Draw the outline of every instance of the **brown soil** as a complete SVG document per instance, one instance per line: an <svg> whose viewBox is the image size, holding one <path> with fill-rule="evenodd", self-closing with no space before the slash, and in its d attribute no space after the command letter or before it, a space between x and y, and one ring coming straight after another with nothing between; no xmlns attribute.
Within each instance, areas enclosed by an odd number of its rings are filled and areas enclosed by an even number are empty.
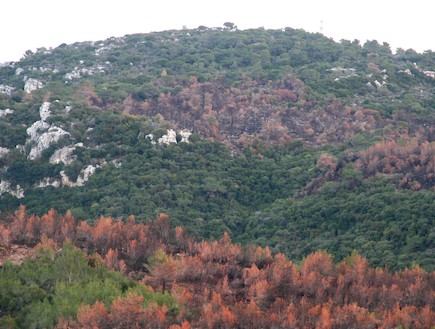
<svg viewBox="0 0 435 329"><path fill-rule="evenodd" d="M11 261L13 264L20 265L25 259L30 257L32 249L26 246L13 244L8 248L2 247L0 247L0 266L4 264L7 261Z"/></svg>

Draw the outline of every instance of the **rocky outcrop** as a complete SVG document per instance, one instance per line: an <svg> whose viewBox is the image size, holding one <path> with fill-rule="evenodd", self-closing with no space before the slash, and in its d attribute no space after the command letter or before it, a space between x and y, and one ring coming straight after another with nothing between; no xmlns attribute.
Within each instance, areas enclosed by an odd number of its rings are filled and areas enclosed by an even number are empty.
<svg viewBox="0 0 435 329"><path fill-rule="evenodd" d="M72 71L65 74L64 77L67 80L71 81L75 79L79 79L83 77L95 75L93 74L98 73L104 73L105 71L104 67L100 65L94 68L93 67L89 68L83 68L75 67Z"/></svg>
<svg viewBox="0 0 435 329"><path fill-rule="evenodd" d="M182 142L189 143L189 138L192 133L188 130L183 130L179 131L178 135L182 138L178 141L177 140L177 134L175 130L169 129L168 131L167 129L167 134L163 135L162 137L158 139L158 143L161 144L167 144ZM151 134L146 136L149 137L147 138L153 139L153 135Z"/></svg>
<svg viewBox="0 0 435 329"><path fill-rule="evenodd" d="M181 137L181 141L180 142L190 143L189 142L189 137L193 134L188 130L181 130L179 133Z"/></svg>
<svg viewBox="0 0 435 329"><path fill-rule="evenodd" d="M39 112L41 120L35 122L26 131L29 137L26 143L32 145L28 157L30 160L34 160L40 157L43 151L49 148L52 144L56 143L65 136L71 135L66 131L59 127L53 126L45 121L51 116L50 105L52 105L48 102L44 102L41 106Z"/></svg>
<svg viewBox="0 0 435 329"><path fill-rule="evenodd" d="M60 149L56 150L50 158L49 161L52 164L56 164L63 163L67 165L68 165L75 161L76 157L76 156L73 155L74 150L75 152L76 147L83 147L83 143L79 143L72 146L67 146Z"/></svg>
<svg viewBox="0 0 435 329"><path fill-rule="evenodd" d="M71 181L64 171L60 171L61 179L61 184L62 186L75 187L79 187L84 185L90 178L95 172L97 168L100 168L101 166L96 167L92 165L88 165L85 169L82 170L77 178L76 182Z"/></svg>
<svg viewBox="0 0 435 329"><path fill-rule="evenodd" d="M11 96L12 92L16 89L15 88L7 85L1 84L0 85L0 93L2 93L8 96Z"/></svg>
<svg viewBox="0 0 435 329"><path fill-rule="evenodd" d="M71 134L58 127L49 127L48 131L39 136L38 140L36 145L32 147L28 157L31 161L41 157L43 151L49 148L53 144L57 143L62 138Z"/></svg>
<svg viewBox="0 0 435 329"><path fill-rule="evenodd" d="M30 78L25 81L24 90L26 93L30 93L35 90L42 88L44 86L42 82L36 79Z"/></svg>
<svg viewBox="0 0 435 329"><path fill-rule="evenodd" d="M59 179L55 179L47 177L46 177L37 184L36 183L35 188L44 188L50 186L57 188L61 186L61 182Z"/></svg>
<svg viewBox="0 0 435 329"><path fill-rule="evenodd" d="M0 110L0 118L1 118L9 114L15 113L13 112L15 111L8 108L4 110Z"/></svg>
<svg viewBox="0 0 435 329"><path fill-rule="evenodd" d="M9 152L9 149L2 147L0 147L0 159L4 158Z"/></svg>
<svg viewBox="0 0 435 329"><path fill-rule="evenodd" d="M167 132L167 134L162 136L162 137L158 139L158 143L161 144L167 144L176 143L176 133L174 130L170 129Z"/></svg>
<svg viewBox="0 0 435 329"><path fill-rule="evenodd" d="M50 186L55 187L53 188L58 188L62 186L73 187L79 187L84 185L96 171L96 169L101 168L100 164L96 166L89 165L84 169L82 169L78 177L76 182L72 181L67 175L65 171L61 171L60 174L61 178L57 179L46 177L39 182L39 183L34 186L36 188L44 188Z"/></svg>
<svg viewBox="0 0 435 329"><path fill-rule="evenodd" d="M2 180L0 182L0 195L1 197L4 193L8 193L15 197L19 199L22 198L24 198L24 190L20 185L16 185L15 188L12 188L10 182Z"/></svg>
<svg viewBox="0 0 435 329"><path fill-rule="evenodd" d="M40 135L41 131L43 131L47 130L50 126L45 120L50 116L50 112L49 109L51 104L49 102L45 102L41 105L40 110L40 114L41 120L34 122L26 131L30 138L29 142L37 141Z"/></svg>
<svg viewBox="0 0 435 329"><path fill-rule="evenodd" d="M430 77L435 79L435 71L423 71L423 73L425 76Z"/></svg>
<svg viewBox="0 0 435 329"><path fill-rule="evenodd" d="M50 109L51 103L49 102L44 102L41 106L39 110L39 114L40 114L41 121L45 121L51 116L51 112Z"/></svg>
<svg viewBox="0 0 435 329"><path fill-rule="evenodd" d="M96 167L92 165L88 165L85 169L81 171L74 186L83 186L85 182L87 182L94 173L99 166Z"/></svg>

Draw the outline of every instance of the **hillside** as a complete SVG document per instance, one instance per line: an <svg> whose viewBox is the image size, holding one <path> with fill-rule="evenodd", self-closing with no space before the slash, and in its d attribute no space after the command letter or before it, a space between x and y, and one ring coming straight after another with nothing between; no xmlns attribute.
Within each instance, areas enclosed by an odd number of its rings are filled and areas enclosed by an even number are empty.
<svg viewBox="0 0 435 329"><path fill-rule="evenodd" d="M233 243L226 232L219 240L195 242L181 226L171 230L168 216L162 214L147 224L137 223L132 215L125 223L103 216L91 226L86 221L78 221L68 212L62 215L53 210L42 216L28 215L23 206L13 214L0 218L0 243L7 248L13 243L35 246L30 252L31 256L18 266L6 261L0 268L0 328L165 328L174 329L205 328L241 328L262 329L285 328L422 328L431 328L435 322L433 287L434 272L428 272L417 266L401 271L391 272L387 269L369 267L365 258L354 252L337 265L328 253L320 251L308 255L299 266L281 254L272 255L270 249L252 246L243 247Z"/></svg>
<svg viewBox="0 0 435 329"><path fill-rule="evenodd" d="M227 231L236 242L269 245L274 252L283 252L296 262L319 249L328 250L337 263L357 249L374 266L402 269L415 263L433 271L435 195L435 53L399 49L394 55L388 45L370 41L362 45L356 40L337 43L321 35L293 29L275 30L259 29L240 31L229 26L222 28L207 28L139 34L93 42L86 42L27 52L20 62L1 64L0 74L0 211L10 213L23 203L29 212L41 215L53 207L62 213L70 210L77 219L93 222L103 215L123 220L133 213L138 221L146 222L162 213L168 213L174 225L182 225L197 238L217 238Z"/></svg>

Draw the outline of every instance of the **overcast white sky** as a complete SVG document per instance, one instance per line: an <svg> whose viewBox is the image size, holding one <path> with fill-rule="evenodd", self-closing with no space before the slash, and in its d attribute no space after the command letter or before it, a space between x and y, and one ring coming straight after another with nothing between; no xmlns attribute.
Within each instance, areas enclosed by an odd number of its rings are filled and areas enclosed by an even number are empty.
<svg viewBox="0 0 435 329"><path fill-rule="evenodd" d="M117 0L2 0L0 7L2 13L0 19L0 62L20 59L26 50L42 47L56 47L63 43L73 43L77 41L100 40L113 36L122 36L126 34L141 33L171 29L194 28L203 25L210 27L222 26L225 21L233 22L241 29L262 27L267 28L280 28L285 27L302 28L310 32L320 32L321 21L323 21L323 34L336 40L344 39L351 40L358 39L363 43L366 39L389 43L393 51L398 47L406 49L411 48L420 52L430 49L435 51L435 0L429 0L277 0L213 0Z"/></svg>

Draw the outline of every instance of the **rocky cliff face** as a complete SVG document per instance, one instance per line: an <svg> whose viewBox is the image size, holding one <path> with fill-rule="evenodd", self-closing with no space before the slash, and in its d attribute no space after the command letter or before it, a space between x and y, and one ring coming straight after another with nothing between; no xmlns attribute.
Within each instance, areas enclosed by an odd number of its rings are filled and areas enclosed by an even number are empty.
<svg viewBox="0 0 435 329"><path fill-rule="evenodd" d="M48 149L51 145L55 144L65 137L70 135L69 133L61 128L54 125L50 125L46 120L51 116L50 107L51 103L45 101L41 106L39 112L40 120L33 123L32 126L27 129L27 133L29 137L25 143L31 147L28 157L30 160L34 160L40 158L43 152Z"/></svg>

